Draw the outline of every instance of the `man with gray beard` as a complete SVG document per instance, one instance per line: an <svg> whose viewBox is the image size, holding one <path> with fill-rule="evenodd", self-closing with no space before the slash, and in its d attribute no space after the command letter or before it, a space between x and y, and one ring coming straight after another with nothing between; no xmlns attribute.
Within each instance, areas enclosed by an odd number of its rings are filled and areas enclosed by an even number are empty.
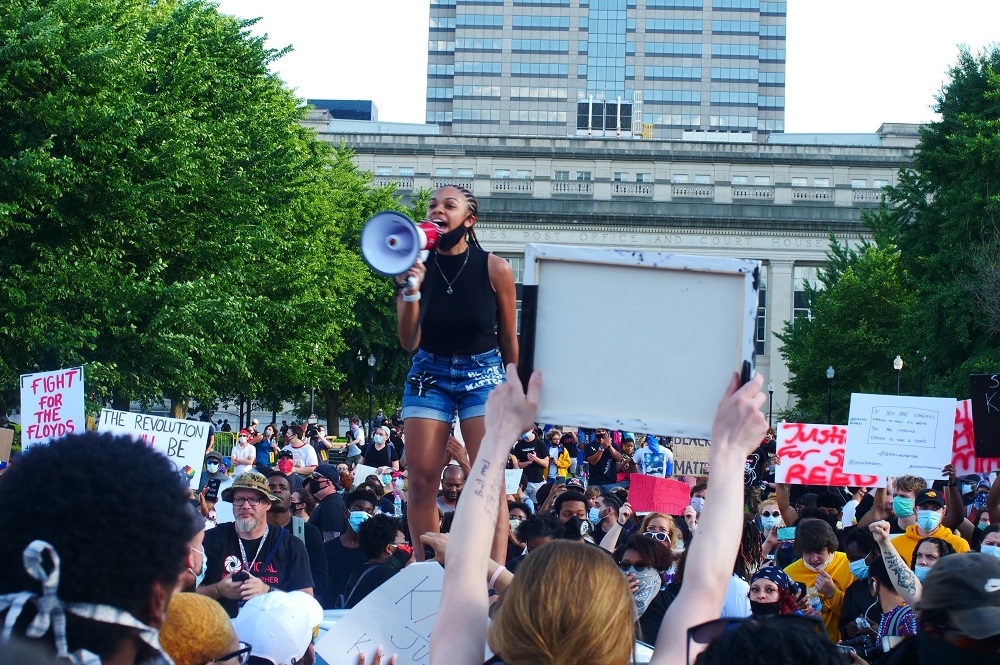
<svg viewBox="0 0 1000 665"><path fill-rule="evenodd" d="M236 617L240 608L249 599L273 590L290 591L300 590L312 594L314 584L311 576L309 558L303 542L282 528L270 527L266 519L268 510L277 499L270 491L267 479L255 470L236 476L232 485L222 492L222 500L233 503L235 523L223 523L205 533L203 549L209 565L206 574L197 592L217 600L226 610L230 617Z"/></svg>

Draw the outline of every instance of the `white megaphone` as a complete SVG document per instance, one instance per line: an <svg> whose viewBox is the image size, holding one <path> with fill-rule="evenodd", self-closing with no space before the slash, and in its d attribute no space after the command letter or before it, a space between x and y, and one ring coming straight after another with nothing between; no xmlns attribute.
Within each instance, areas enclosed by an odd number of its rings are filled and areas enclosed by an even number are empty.
<svg viewBox="0 0 1000 665"><path fill-rule="evenodd" d="M381 211L370 218L366 223L361 233L360 240L362 256L366 263L378 273L389 276L400 275L410 269L418 259L426 261L429 251L436 247L438 239L438 229L432 222L417 223L403 213L395 211ZM411 287L417 285L411 277L408 281Z"/></svg>

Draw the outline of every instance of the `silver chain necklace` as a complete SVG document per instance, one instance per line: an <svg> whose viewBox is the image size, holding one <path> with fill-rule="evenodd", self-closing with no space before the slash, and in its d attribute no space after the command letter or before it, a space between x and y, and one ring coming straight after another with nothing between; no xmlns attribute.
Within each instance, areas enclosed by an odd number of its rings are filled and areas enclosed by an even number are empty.
<svg viewBox="0 0 1000 665"><path fill-rule="evenodd" d="M464 269L468 261L471 249L471 245L467 245L467 249L465 254L465 258L460 268L453 279L449 281L440 266L439 260L435 260L438 270L447 285L446 293L449 295L453 295L453 290L452 286L457 280Z"/></svg>

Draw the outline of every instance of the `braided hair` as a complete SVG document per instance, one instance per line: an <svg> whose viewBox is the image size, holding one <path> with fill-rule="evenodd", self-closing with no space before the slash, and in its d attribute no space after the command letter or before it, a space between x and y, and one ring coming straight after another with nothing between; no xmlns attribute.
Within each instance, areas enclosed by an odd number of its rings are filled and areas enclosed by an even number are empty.
<svg viewBox="0 0 1000 665"><path fill-rule="evenodd" d="M471 191L460 185L452 184L443 186L456 188L464 197L466 202L470 209L470 214L478 218L478 202ZM467 241L478 249L482 249L475 232L474 227L469 227L467 233Z"/></svg>

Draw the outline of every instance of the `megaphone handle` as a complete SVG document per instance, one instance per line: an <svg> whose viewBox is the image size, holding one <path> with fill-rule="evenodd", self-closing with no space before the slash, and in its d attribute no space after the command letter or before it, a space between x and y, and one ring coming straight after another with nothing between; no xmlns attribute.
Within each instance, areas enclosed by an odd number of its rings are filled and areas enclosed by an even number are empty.
<svg viewBox="0 0 1000 665"><path fill-rule="evenodd" d="M429 256L429 250L421 250L419 254L419 262L426 264ZM417 278L411 276L407 278L407 283L410 288L416 288L419 284L416 279Z"/></svg>
<svg viewBox="0 0 1000 665"><path fill-rule="evenodd" d="M409 288L415 288L418 286L418 282L416 278L412 276L411 276L407 278L406 282Z"/></svg>

